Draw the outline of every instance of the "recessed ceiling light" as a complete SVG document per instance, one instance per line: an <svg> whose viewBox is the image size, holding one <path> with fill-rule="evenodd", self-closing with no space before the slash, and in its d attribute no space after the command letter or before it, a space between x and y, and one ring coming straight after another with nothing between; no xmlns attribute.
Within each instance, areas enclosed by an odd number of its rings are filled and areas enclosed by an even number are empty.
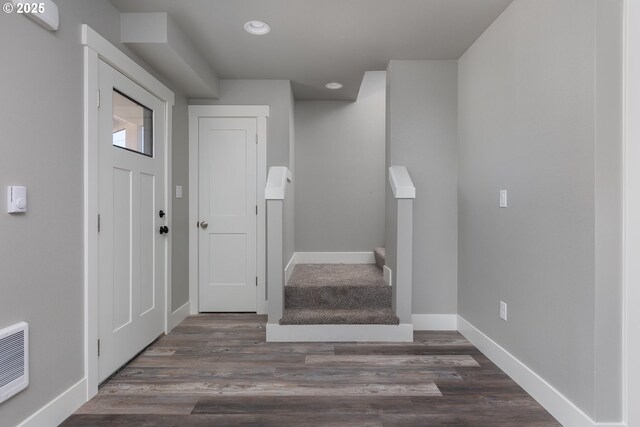
<svg viewBox="0 0 640 427"><path fill-rule="evenodd" d="M270 32L271 28L267 23L261 21L253 20L245 23L244 26L245 31L253 35L265 35Z"/></svg>
<svg viewBox="0 0 640 427"><path fill-rule="evenodd" d="M325 87L328 89L335 90L340 89L344 86L341 83L337 82L330 82L325 85Z"/></svg>

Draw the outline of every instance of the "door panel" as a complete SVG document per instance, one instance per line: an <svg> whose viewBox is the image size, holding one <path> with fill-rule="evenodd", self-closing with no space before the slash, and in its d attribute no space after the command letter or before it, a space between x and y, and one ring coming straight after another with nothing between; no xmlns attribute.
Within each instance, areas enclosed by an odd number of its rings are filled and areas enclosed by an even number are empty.
<svg viewBox="0 0 640 427"><path fill-rule="evenodd" d="M247 135L241 130L216 130L208 135L216 141L210 145L209 156L210 171L209 176L210 197L209 204L209 214L215 216L228 216L244 219L247 209L246 191L247 187L247 167L246 163L247 153L246 145Z"/></svg>
<svg viewBox="0 0 640 427"><path fill-rule="evenodd" d="M155 294L154 290L155 276L154 265L155 255L155 242L158 232L155 227L155 176L144 173L140 173L140 251L140 310L138 314L142 315L155 307Z"/></svg>
<svg viewBox="0 0 640 427"><path fill-rule="evenodd" d="M166 238L159 233L160 226L166 225L167 218L159 219L158 212L162 209L166 211L165 152L165 120L164 103L102 61L99 67L99 80L101 104L99 108L99 196L100 230L98 235L99 255L98 314L100 347L99 362L99 381L104 380L164 332L164 291L166 284Z"/></svg>
<svg viewBox="0 0 640 427"><path fill-rule="evenodd" d="M247 247L245 234L233 234L209 233L210 245L210 255L211 261L209 269L209 276L212 283L231 285L243 285L246 281L246 257Z"/></svg>
<svg viewBox="0 0 640 427"><path fill-rule="evenodd" d="M132 171L113 167L113 289L113 332L130 323L132 318L131 308L132 304L132 280L133 276L131 259L132 245L131 231L132 189Z"/></svg>
<svg viewBox="0 0 640 427"><path fill-rule="evenodd" d="M240 118L203 118L199 124L199 191L200 221L207 224L206 228L201 227L199 239L199 311L256 311L257 237L257 220L256 211L257 181L256 119Z"/></svg>

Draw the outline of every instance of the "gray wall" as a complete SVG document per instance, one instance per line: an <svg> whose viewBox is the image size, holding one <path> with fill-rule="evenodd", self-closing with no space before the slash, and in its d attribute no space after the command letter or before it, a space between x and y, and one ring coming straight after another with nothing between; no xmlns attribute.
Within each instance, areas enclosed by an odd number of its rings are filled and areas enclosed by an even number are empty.
<svg viewBox="0 0 640 427"><path fill-rule="evenodd" d="M391 61L387 71L387 114L386 165L406 166L416 188L416 198L414 202L413 281L412 312L416 314L457 314L457 143L457 61ZM388 263L395 277L396 262L393 241L395 237L395 202L387 179L385 183L386 193L386 235Z"/></svg>
<svg viewBox="0 0 640 427"><path fill-rule="evenodd" d="M195 105L270 105L270 115L267 121L267 168L273 166L286 166L292 168L295 145L293 118L293 97L290 80L220 80L219 87L219 99L214 100L204 99L190 99L189 103ZM283 262L286 266L294 251L295 227L295 219L294 202L295 196L294 185L289 185L283 209L284 224L283 229Z"/></svg>
<svg viewBox="0 0 640 427"><path fill-rule="evenodd" d="M173 184L170 192L172 199L172 281L171 304L172 310L176 310L189 301L189 211L189 174L188 163L189 159L188 152L188 101L183 93L176 92L175 105L173 110L172 137L172 178ZM179 199L175 197L175 185L183 186L183 198Z"/></svg>
<svg viewBox="0 0 640 427"><path fill-rule="evenodd" d="M459 60L459 314L522 361L592 417L600 421L620 419L620 222L620 47L620 1L570 0L515 1ZM499 320L499 300L509 303L509 322ZM499 189L509 190L509 208L498 208Z"/></svg>
<svg viewBox="0 0 640 427"><path fill-rule="evenodd" d="M297 251L370 251L384 244L384 191L385 185L384 158L385 112L385 72L366 72L357 102L333 101L297 101L295 105L296 121L296 159L297 167L296 180L296 237L295 246Z"/></svg>
<svg viewBox="0 0 640 427"><path fill-rule="evenodd" d="M0 194L4 201L6 185L28 185L29 211L26 215L8 215L0 210L0 271L4 272L0 285L0 328L23 320L30 324L30 385L26 390L0 405L0 419L3 426L15 425L84 377L83 264L83 71L80 24L86 23L130 55L128 49L120 44L120 23L118 11L107 1L58 0L61 28L56 32L49 32L30 20L18 15L0 14L0 52L4 59L0 71L0 79L3 83L0 105L6 113L0 116L0 127L3 135L0 145ZM177 92L176 121L186 123L186 104L183 96ZM186 125L174 129L174 140L186 140Z"/></svg>

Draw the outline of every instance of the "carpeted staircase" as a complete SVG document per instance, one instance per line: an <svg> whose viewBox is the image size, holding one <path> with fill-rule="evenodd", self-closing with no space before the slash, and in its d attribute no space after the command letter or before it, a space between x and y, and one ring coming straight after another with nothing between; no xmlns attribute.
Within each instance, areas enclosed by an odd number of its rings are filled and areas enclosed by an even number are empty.
<svg viewBox="0 0 640 427"><path fill-rule="evenodd" d="M392 289L383 279L381 267L378 261L379 252L376 256L377 264L297 264L285 288L285 306L283 318L279 321L281 325L347 324L399 325L399 320L392 308ZM384 247L382 249L382 265L384 265Z"/></svg>

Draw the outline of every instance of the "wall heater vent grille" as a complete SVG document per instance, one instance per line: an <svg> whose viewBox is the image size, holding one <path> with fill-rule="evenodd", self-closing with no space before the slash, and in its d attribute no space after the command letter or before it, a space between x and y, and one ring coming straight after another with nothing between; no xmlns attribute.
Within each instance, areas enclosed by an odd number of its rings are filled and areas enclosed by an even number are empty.
<svg viewBox="0 0 640 427"><path fill-rule="evenodd" d="M22 322L1 330L0 331L0 404L28 386L28 327L27 323Z"/></svg>

